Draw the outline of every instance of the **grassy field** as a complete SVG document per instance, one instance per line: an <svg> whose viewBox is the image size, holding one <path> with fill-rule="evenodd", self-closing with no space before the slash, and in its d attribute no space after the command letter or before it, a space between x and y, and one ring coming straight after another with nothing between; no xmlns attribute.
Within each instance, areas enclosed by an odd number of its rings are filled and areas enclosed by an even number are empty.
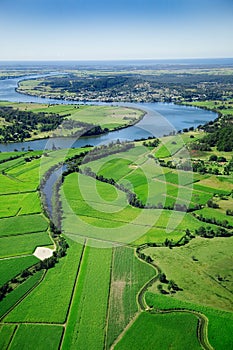
<svg viewBox="0 0 233 350"><path fill-rule="evenodd" d="M155 275L156 271L150 266L138 260L134 254L134 250L126 247L116 247L113 252L112 273L110 291L110 295L108 317L107 337L106 344L109 349L113 343L134 316L138 310L137 297L138 292L147 281Z"/></svg>
<svg viewBox="0 0 233 350"><path fill-rule="evenodd" d="M21 324L17 329L10 347L11 350L23 349L26 350L41 350L54 349L58 349L61 336L63 331L63 327L59 326L45 325L31 325Z"/></svg>
<svg viewBox="0 0 233 350"><path fill-rule="evenodd" d="M48 222L42 214L34 214L32 215L28 215L16 216L8 218L2 218L0 221L0 228L1 236L11 236L15 235L26 234L34 232L39 232L46 231L48 227Z"/></svg>
<svg viewBox="0 0 233 350"><path fill-rule="evenodd" d="M185 349L202 349L197 339L196 333L197 323L197 319L194 315L184 314L155 315L144 313L142 312L130 328L124 335L123 337L115 347L116 350L126 350L130 349L141 350L166 349L172 349L176 350Z"/></svg>
<svg viewBox="0 0 233 350"><path fill-rule="evenodd" d="M68 255L61 260L53 269L48 270L44 279L43 283L38 286L33 292L29 294L27 298L22 302L7 316L6 321L15 322L42 322L61 323L65 322L67 311L71 296L73 286L78 267L82 246L71 242ZM41 299L43 299L43 303L41 305ZM51 307L52 305L56 305L56 307Z"/></svg>
<svg viewBox="0 0 233 350"><path fill-rule="evenodd" d="M33 192L29 193L21 193L17 194L5 195L0 197L1 206L0 211L0 218L1 218L18 215L31 214L40 213L41 211L41 206L39 196L37 192Z"/></svg>
<svg viewBox="0 0 233 350"><path fill-rule="evenodd" d="M187 310L199 312L207 317L209 321L208 324L208 338L211 345L217 350L227 349L231 349L233 344L231 335L233 328L233 316L231 312L227 312L222 310L215 309L192 303L185 301L181 301L177 299L172 296L167 296L159 294L155 294L150 292L146 292L146 298L147 304L156 309L160 309L164 310L178 308L182 308Z"/></svg>
<svg viewBox="0 0 233 350"><path fill-rule="evenodd" d="M17 325L0 325L0 347L2 350L6 350L13 334L15 330L16 326Z"/></svg>
<svg viewBox="0 0 233 350"><path fill-rule="evenodd" d="M233 237L229 238L214 238L213 240L207 239L197 238L186 245L178 248L169 249L165 248L149 248L144 251L147 254L151 255L155 262L162 270L166 275L168 280L174 280L182 290L177 292L173 297L183 301L189 300L192 303L228 311L232 311L232 279L231 248ZM151 287L150 291L157 292L157 283ZM166 290L167 286L165 283L164 287Z"/></svg>
<svg viewBox="0 0 233 350"><path fill-rule="evenodd" d="M68 317L68 321L62 349L82 349L86 348L91 349L103 349L104 345L106 321L108 302L108 298L110 278L110 270L112 255L112 249L107 249L95 248L88 246L85 249L83 258L73 300L71 307L71 311ZM91 332L87 332L87 326L91 328Z"/></svg>
<svg viewBox="0 0 233 350"><path fill-rule="evenodd" d="M20 235L4 237L0 238L1 251L0 252L0 258L12 257L16 256L25 255L30 255L33 253L37 246L52 246L53 243L50 238L47 232L40 232L36 233Z"/></svg>
<svg viewBox="0 0 233 350"><path fill-rule="evenodd" d="M39 283L44 273L42 270L41 270L28 279L23 283L21 284L4 298L1 302L0 314L0 318L2 318L6 313L10 311L10 309L14 307L17 303L22 298L37 284Z"/></svg>
<svg viewBox="0 0 233 350"><path fill-rule="evenodd" d="M3 260L5 259L0 260L0 286L7 282L19 274L25 269L29 267L38 262L37 258L33 256L29 256L25 257L22 257L9 259Z"/></svg>
<svg viewBox="0 0 233 350"><path fill-rule="evenodd" d="M99 106L91 105L93 106L83 105L59 105L41 104L13 103L7 103L6 106L11 106L22 111L31 111L37 113L42 112L47 114L52 113L58 114L64 117L66 122L64 122L55 130L47 132L42 132L36 128L29 139L36 139L45 138L53 136L72 136L79 132L81 136L85 129L79 126L77 127L72 124L73 126L68 125L67 121L76 122L83 122L92 125L99 125L102 129L107 128L111 131L115 129L129 126L136 123L143 117L144 113L141 109L116 106ZM29 81L23 81L22 84L30 85ZM33 79L33 86L35 82Z"/></svg>

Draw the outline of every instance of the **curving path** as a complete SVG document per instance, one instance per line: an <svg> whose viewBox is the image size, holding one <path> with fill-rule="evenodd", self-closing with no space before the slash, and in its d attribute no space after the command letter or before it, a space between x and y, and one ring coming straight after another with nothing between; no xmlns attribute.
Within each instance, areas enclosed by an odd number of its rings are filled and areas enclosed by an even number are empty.
<svg viewBox="0 0 233 350"><path fill-rule="evenodd" d="M204 315L199 312L182 308L164 309L157 309L155 310L151 308L146 304L145 297L145 293L150 286L158 280L159 276L159 274L163 271L161 271L160 267L153 262L147 262L149 264L154 268L157 272L156 276L151 279L143 286L138 294L137 301L141 311L148 312L152 314L157 314L180 313L188 313L192 314L198 318L197 332L197 336L200 343L203 349L208 350L214 350L214 349L210 344L208 340L208 318ZM142 259L137 255L137 258L145 263L146 262Z"/></svg>

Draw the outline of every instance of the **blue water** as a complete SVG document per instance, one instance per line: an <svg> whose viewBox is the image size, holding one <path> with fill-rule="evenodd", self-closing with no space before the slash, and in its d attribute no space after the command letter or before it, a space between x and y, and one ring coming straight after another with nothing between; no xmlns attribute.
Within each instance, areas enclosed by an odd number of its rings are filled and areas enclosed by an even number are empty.
<svg viewBox="0 0 233 350"><path fill-rule="evenodd" d="M31 141L20 143L0 144L0 151L9 151L25 149L26 150L29 148L34 150L49 149L53 147L60 148L81 147L88 144L97 145L118 139L123 140L132 140L154 136L158 137L169 134L171 132L181 130L192 126L196 127L216 118L217 114L210 111L200 109L193 107L182 106L169 103L119 103L114 104L124 106L140 108L146 112L145 116L140 122L133 126L106 134L99 136L84 138L58 138L38 140ZM27 79L45 76L46 75L39 75L35 76L28 76L21 78L8 79L4 80L0 80L0 100L4 101L53 104L77 104L77 102L35 97L17 93L15 90L19 81ZM106 105L114 105L111 103L91 103L89 104ZM51 75L58 74L58 72L52 72Z"/></svg>

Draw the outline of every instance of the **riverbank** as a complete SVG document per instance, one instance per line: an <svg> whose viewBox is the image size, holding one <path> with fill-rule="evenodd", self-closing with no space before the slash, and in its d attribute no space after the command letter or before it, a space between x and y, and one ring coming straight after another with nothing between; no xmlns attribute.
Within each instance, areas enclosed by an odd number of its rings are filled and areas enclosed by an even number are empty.
<svg viewBox="0 0 233 350"><path fill-rule="evenodd" d="M23 129L30 130L30 137L25 138L24 142L60 137L58 138L74 137L78 138L98 136L106 134L110 132L117 131L135 125L144 118L146 112L139 108L123 106L109 106L87 105L60 105L56 104L52 105L46 104L24 103L7 103L0 103L0 108L7 110L4 112L12 113L10 107L12 107L21 114L25 111L27 114L31 112L34 119L37 119L40 114L43 113L44 117L53 115L55 119L57 115L61 120L61 122L56 129L48 131L44 131L45 127L39 123L38 126L33 122L33 130L29 119L29 128L25 125ZM6 127L4 125L4 120L2 120L2 135L5 128L10 126L9 122ZM17 133L19 133L18 124L17 125ZM10 139L7 143L12 143Z"/></svg>

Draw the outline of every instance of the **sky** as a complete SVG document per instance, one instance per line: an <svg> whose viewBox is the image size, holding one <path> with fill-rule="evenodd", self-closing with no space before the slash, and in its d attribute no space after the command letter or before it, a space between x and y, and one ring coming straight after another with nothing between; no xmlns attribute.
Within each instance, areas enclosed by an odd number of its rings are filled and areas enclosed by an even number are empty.
<svg viewBox="0 0 233 350"><path fill-rule="evenodd" d="M212 58L233 57L233 0L61 0L0 0L0 60L106 60L151 59L206 58Z"/></svg>

